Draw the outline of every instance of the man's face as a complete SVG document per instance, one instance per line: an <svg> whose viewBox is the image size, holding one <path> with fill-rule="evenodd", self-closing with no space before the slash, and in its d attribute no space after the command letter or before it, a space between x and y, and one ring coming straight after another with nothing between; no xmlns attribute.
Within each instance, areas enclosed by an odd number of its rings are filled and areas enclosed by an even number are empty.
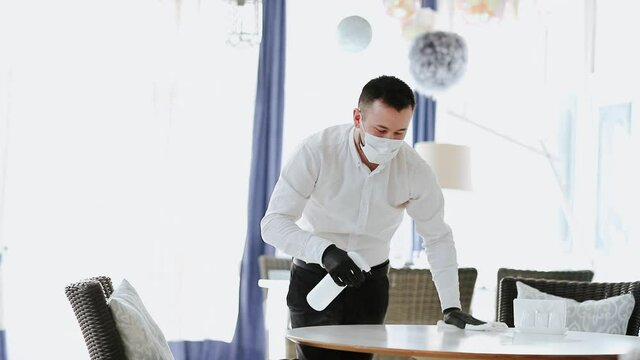
<svg viewBox="0 0 640 360"><path fill-rule="evenodd" d="M357 108L353 110L354 125L362 131L365 131L374 136L383 138L401 140L405 138L409 124L412 118L413 109L409 106L399 111L385 104L381 100L377 100L370 105L362 109ZM363 132L359 136L364 136Z"/></svg>

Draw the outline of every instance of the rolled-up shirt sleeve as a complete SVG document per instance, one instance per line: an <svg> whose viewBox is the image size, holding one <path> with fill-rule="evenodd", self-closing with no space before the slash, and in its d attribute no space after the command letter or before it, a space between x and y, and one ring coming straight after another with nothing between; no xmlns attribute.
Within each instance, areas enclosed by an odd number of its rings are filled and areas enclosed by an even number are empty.
<svg viewBox="0 0 640 360"><path fill-rule="evenodd" d="M296 223L301 217L304 209L314 189L318 176L320 165L320 158L311 152L306 146L301 145L283 168L274 189L265 215L261 221L261 233L264 241L272 245L287 254L309 263L316 263L321 264L321 258L324 251L332 242L303 230Z"/></svg>
<svg viewBox="0 0 640 360"><path fill-rule="evenodd" d="M406 207L407 213L414 219L417 233L423 237L425 249L433 278L443 310L452 307L461 308L460 300L457 256L451 229L444 221L444 199L441 189L431 168L425 163L415 167L413 176L411 178L411 197Z"/></svg>

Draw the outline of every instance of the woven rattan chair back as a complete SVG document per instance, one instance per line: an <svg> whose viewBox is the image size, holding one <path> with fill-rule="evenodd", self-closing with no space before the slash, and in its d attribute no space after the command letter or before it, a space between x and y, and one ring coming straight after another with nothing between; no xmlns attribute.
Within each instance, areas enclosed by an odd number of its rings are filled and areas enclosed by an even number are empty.
<svg viewBox="0 0 640 360"><path fill-rule="evenodd" d="M558 280L575 281L582 281L591 282L594 276L594 272L590 270L564 270L550 271L528 270L505 268L499 268L497 272L496 293L496 319L498 319L498 314L499 310L498 303L498 289L501 280L506 277L540 279Z"/></svg>
<svg viewBox="0 0 640 360"><path fill-rule="evenodd" d="M292 258L285 258L268 255L262 255L258 257L260 272L260 278L265 279L270 279L270 270L290 270L292 262Z"/></svg>
<svg viewBox="0 0 640 360"><path fill-rule="evenodd" d="M635 306L630 318L627 329L626 335L638 336L638 332L640 328L640 281L635 282L603 283L576 281L554 280L522 278L506 277L501 280L499 287L499 302L498 306L499 310L498 321L505 322L509 327L514 327L513 308L513 301L517 296L517 292L516 281L520 281L543 292L561 297L573 299L580 302L588 300L599 300L628 293L631 293L635 299Z"/></svg>
<svg viewBox="0 0 640 360"><path fill-rule="evenodd" d="M442 311L440 301L432 277L430 270L420 269L395 269L391 268L389 274L389 303L385 320L385 324L435 324L442 319ZM470 312L471 302L477 277L477 270L473 268L459 268L460 299L463 311Z"/></svg>
<svg viewBox="0 0 640 360"><path fill-rule="evenodd" d="M122 341L107 303L107 298L112 294L113 290L111 279L102 275L65 286L65 292L80 326L91 360L126 360Z"/></svg>

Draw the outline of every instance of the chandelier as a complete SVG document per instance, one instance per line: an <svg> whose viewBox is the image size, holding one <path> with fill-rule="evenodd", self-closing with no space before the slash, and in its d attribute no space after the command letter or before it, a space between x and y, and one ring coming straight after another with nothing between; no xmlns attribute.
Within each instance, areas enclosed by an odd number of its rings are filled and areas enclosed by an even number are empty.
<svg viewBox="0 0 640 360"><path fill-rule="evenodd" d="M259 44L261 40L262 24L262 4L261 0L229 0L231 7L231 27L227 37L227 44L234 46L254 46Z"/></svg>

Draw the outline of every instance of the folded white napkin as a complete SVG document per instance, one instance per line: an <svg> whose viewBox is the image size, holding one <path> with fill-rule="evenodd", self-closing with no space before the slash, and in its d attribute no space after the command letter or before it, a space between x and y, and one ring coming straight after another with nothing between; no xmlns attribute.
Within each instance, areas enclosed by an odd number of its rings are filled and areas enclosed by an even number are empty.
<svg viewBox="0 0 640 360"><path fill-rule="evenodd" d="M474 325L468 324L465 326L465 330L480 331L495 331L504 330L508 328L507 323L499 322L495 322L491 321L484 324L478 325ZM449 329L460 329L454 325L445 323L443 320L439 320L437 323L438 328Z"/></svg>

